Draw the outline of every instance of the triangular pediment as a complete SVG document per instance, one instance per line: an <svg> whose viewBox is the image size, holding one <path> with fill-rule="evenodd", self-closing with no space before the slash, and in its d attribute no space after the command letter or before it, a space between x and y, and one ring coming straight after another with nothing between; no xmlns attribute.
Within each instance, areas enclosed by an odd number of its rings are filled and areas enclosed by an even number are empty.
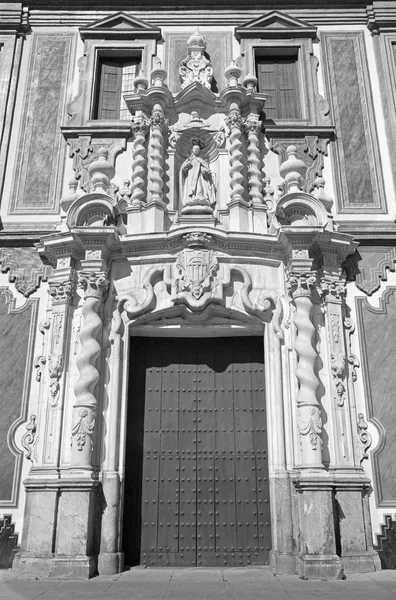
<svg viewBox="0 0 396 600"><path fill-rule="evenodd" d="M307 37L314 38L316 35L317 28L306 22L277 11L272 11L262 16L249 21L236 29L236 37L239 39L243 37L256 38L262 38L277 39L295 37Z"/></svg>
<svg viewBox="0 0 396 600"><path fill-rule="evenodd" d="M116 37L124 39L127 37L132 39L138 37L157 39L161 37L161 30L151 24L123 12L117 12L93 23L87 27L80 30L81 35L84 39L90 37Z"/></svg>

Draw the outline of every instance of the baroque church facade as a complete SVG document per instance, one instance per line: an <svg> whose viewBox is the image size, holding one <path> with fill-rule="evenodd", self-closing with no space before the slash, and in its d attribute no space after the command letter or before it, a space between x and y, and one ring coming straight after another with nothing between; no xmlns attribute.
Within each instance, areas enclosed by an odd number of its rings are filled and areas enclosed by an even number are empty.
<svg viewBox="0 0 396 600"><path fill-rule="evenodd" d="M288 1L280 7L271 2L186 3L176 11L171 5L92 2L32 2L0 3L0 325L1 329L0 566L49 578L83 578L120 572L125 565L168 566L221 566L271 565L273 571L311 578L329 578L396 567L395 384L395 338L396 2Z"/></svg>

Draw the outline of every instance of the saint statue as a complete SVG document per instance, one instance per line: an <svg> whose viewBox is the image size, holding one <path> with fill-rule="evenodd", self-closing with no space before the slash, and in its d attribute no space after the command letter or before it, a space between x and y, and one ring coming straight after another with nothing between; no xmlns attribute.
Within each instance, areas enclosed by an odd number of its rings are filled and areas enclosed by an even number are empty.
<svg viewBox="0 0 396 600"><path fill-rule="evenodd" d="M181 180L180 186L182 202L182 214L212 214L215 203L215 196L216 190L214 184L212 171L211 173L208 162L199 156L199 154L204 145L200 140L193 140L191 155L182 163L180 176Z"/></svg>

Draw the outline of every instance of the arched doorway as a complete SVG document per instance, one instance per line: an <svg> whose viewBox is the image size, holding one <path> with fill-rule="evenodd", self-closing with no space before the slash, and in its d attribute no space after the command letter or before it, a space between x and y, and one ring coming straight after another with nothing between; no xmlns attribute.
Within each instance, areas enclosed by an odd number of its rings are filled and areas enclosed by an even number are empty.
<svg viewBox="0 0 396 600"><path fill-rule="evenodd" d="M133 337L131 345L125 471L123 542L126 564L146 564L150 566L237 566L268 563L271 544L265 397L263 336L246 335L234 337Z"/></svg>

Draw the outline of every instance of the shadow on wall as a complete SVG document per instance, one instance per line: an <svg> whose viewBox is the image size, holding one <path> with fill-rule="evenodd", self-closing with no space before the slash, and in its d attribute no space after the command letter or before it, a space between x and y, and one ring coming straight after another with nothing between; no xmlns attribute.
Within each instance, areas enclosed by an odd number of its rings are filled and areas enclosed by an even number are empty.
<svg viewBox="0 0 396 600"><path fill-rule="evenodd" d="M12 515L5 515L0 521L0 569L6 569L11 568L15 555L19 549L17 545L18 541L18 535L15 531L15 524L12 523Z"/></svg>
<svg viewBox="0 0 396 600"><path fill-rule="evenodd" d="M377 550L379 555L382 569L396 569L396 520L392 520L392 515L385 515L385 524L381 526L381 533L377 537L377 545L373 547Z"/></svg>

